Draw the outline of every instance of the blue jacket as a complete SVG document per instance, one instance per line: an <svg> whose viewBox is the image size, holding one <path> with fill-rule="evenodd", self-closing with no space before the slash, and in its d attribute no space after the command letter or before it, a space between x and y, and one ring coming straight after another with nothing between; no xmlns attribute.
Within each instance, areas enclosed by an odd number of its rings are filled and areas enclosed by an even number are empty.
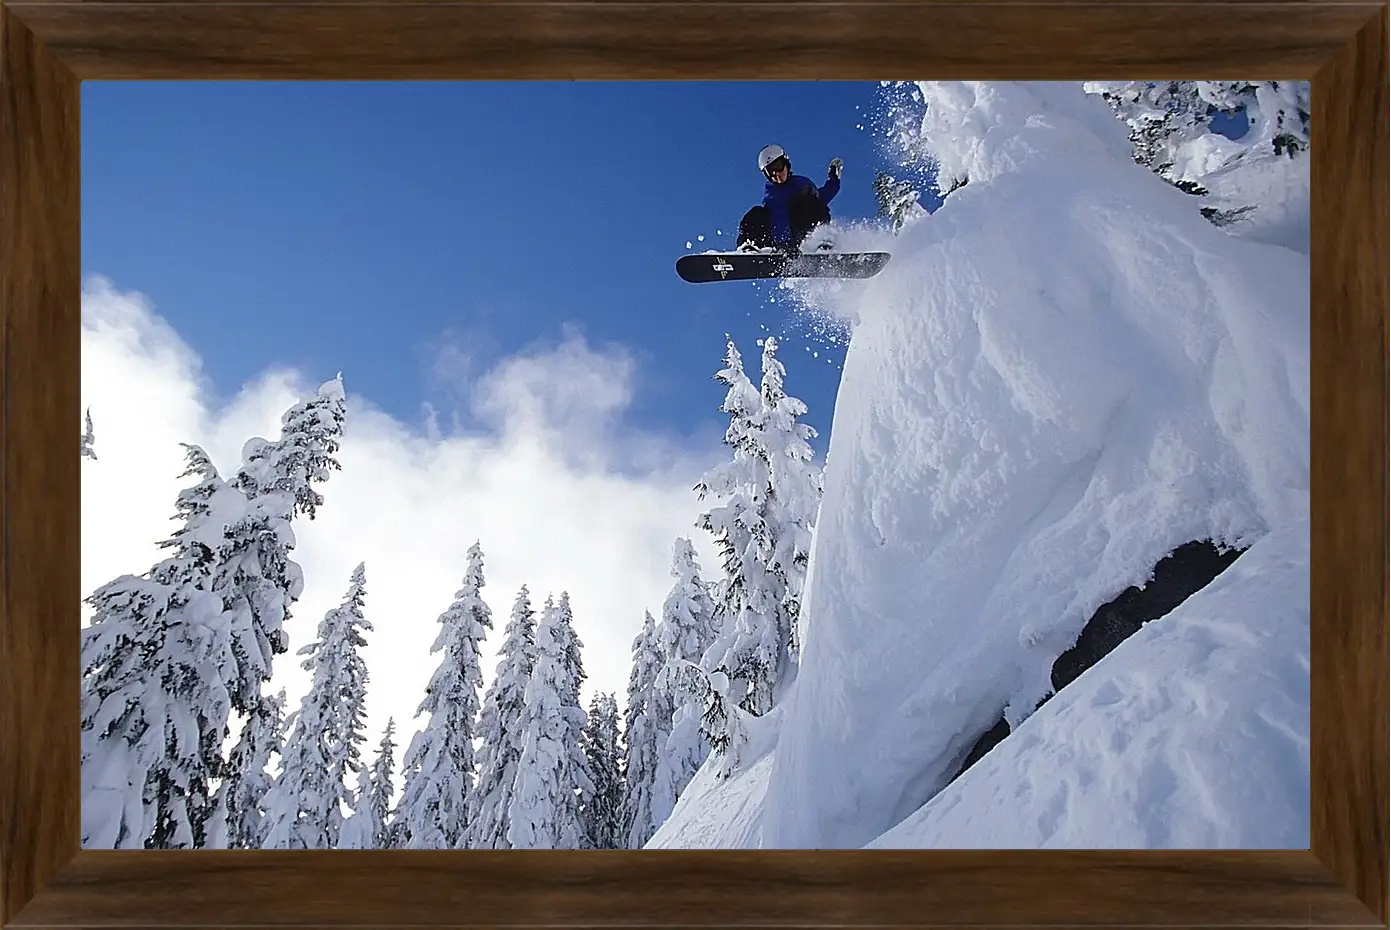
<svg viewBox="0 0 1391 930"><path fill-rule="evenodd" d="M789 207L793 200L807 193L818 197L827 205L840 190L840 179L829 176L824 186L818 189L814 183L805 176L792 174L784 184L778 184L771 181L766 182L763 203L769 214L770 230L774 241L778 243L790 242L792 234L789 215Z"/></svg>

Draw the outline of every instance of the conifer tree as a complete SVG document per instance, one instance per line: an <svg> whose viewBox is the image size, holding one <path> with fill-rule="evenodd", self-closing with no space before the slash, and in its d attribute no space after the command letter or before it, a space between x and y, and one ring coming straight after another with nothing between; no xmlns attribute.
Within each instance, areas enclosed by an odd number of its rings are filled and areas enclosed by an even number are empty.
<svg viewBox="0 0 1391 930"><path fill-rule="evenodd" d="M583 796L581 815L586 837L586 849L610 849L623 848L623 819L624 787L617 705L613 694L596 694L591 701L582 738L582 746L593 788Z"/></svg>
<svg viewBox="0 0 1391 930"><path fill-rule="evenodd" d="M663 656L656 639L655 623L650 612L646 612L644 625L632 646L633 657L625 715L625 802L623 840L626 848L639 849L650 839L660 824L653 820L652 798L663 732L659 723L665 711L656 688L656 681L663 665Z"/></svg>
<svg viewBox="0 0 1391 930"><path fill-rule="evenodd" d="M920 202L920 194L911 181L896 179L885 171L879 171L876 176L873 186L878 206L879 215L891 218L893 231L897 233L909 219L926 213Z"/></svg>
<svg viewBox="0 0 1391 930"><path fill-rule="evenodd" d="M776 532L768 520L772 479L768 451L763 444L758 422L762 411L762 396L756 395L758 401L733 411L725 442L732 447L733 459L709 473L698 487L702 501L708 495L724 496L725 502L701 515L700 525L711 532L724 558L725 583L722 593L725 626L706 667L727 673L734 691L731 696L748 712L759 716L770 708L771 680L777 668L768 664L773 658L757 647L764 641L764 626L777 623L778 594L767 570ZM740 367L730 380L730 395L753 389Z"/></svg>
<svg viewBox="0 0 1391 930"><path fill-rule="evenodd" d="M237 849L257 849L262 847L265 833L263 802L274 780L271 774L271 756L279 757L283 750L285 693L283 689L276 696L262 695L253 714L246 719L238 742L228 755L227 775L218 791L219 803L227 818L227 847Z"/></svg>
<svg viewBox="0 0 1391 930"><path fill-rule="evenodd" d="M574 619L568 591L562 591L557 606L557 634L563 648L565 671L563 678L565 689L562 698L566 707L580 707L580 693L587 676L585 672L582 656L583 645L574 626Z"/></svg>
<svg viewBox="0 0 1391 930"><path fill-rule="evenodd" d="M711 594L716 588L703 579L694 545L689 538L681 537L674 541L670 574L675 580L663 605L663 620L657 626L657 636L664 655L699 663L706 650L713 644L717 633L716 606Z"/></svg>
<svg viewBox="0 0 1391 930"><path fill-rule="evenodd" d="M393 846L394 832L390 827L391 800L394 789L392 778L395 744L393 740L394 720L389 719L375 760L370 768L364 765L359 768L353 814L343 824L339 837L338 848L353 849L387 849Z"/></svg>
<svg viewBox="0 0 1391 930"><path fill-rule="evenodd" d="M581 787L589 787L578 737L584 722L582 709L566 704L574 687L570 682L567 625L561 610L548 597L536 628L536 661L525 691L525 708L522 720L522 743L508 815L508 846L520 849L581 849L585 840L579 807Z"/></svg>
<svg viewBox="0 0 1391 930"><path fill-rule="evenodd" d="M430 652L442 652L441 661L431 679L416 714L429 713L425 726L413 739L405 757L403 793L393 823L393 844L401 848L442 849L464 848L467 841L468 814L467 803L473 789L475 770L474 737L480 706L481 671L480 664L481 645L492 626L491 612L480 594L485 582L481 547L476 541L468 552L468 564L462 586L448 610L437 620L442 625Z"/></svg>
<svg viewBox="0 0 1391 930"><path fill-rule="evenodd" d="M219 635L219 600L208 592L208 580L219 564L215 546L222 533L214 515L235 512L243 500L220 479L208 456L197 446L185 446L188 462L184 477L197 476L199 483L179 493L175 509L181 527L160 546L174 551L143 576L123 575L101 587L85 600L95 609L90 626L82 631L81 673L82 831L85 848L194 848L222 843L226 830L211 793L213 781L222 775L221 749L231 709L228 688L233 662L225 637Z"/></svg>
<svg viewBox="0 0 1391 930"><path fill-rule="evenodd" d="M583 644L576 631L568 591L562 591L557 606L558 635L564 647L564 658L562 702L568 722L565 743L574 763L573 780L579 793L579 803L582 808L585 800L595 789L587 758L583 751L583 731L588 717L581 703L581 689L587 677L582 658Z"/></svg>
<svg viewBox="0 0 1391 930"><path fill-rule="evenodd" d="M741 752L747 737L745 718L747 714L730 695L730 679L722 668L710 672L696 683L701 693L701 729L709 744L714 761L716 778L723 779L730 777L737 769L741 760Z"/></svg>
<svg viewBox="0 0 1391 930"><path fill-rule="evenodd" d="M1134 160L1186 193L1205 198L1213 176L1244 162L1266 158L1296 158L1309 147L1310 94L1308 81L1120 81L1116 82L1084 82L1085 91L1100 95L1129 127ZM1248 128L1239 140L1222 140L1223 156L1213 160L1214 123L1220 117L1242 117ZM1257 208L1255 203L1203 207L1201 213L1217 225L1226 225Z"/></svg>
<svg viewBox="0 0 1391 930"><path fill-rule="evenodd" d="M365 601L365 565L357 565L342 605L327 612L318 629L318 639L298 651L307 657L302 666L311 673L311 685L291 723L283 755L283 769L267 796L266 848L291 849L334 849L346 811L353 807L347 777L359 771L364 733L367 669L358 651L366 644L362 632L373 628L363 613Z"/></svg>
<svg viewBox="0 0 1391 930"><path fill-rule="evenodd" d="M700 500L711 498L724 502L699 515L697 525L713 534L725 575L717 583L716 613L722 616L716 630L721 631L731 623L730 613L734 613L748 584L743 557L751 542L751 535L739 516L750 506L747 489L751 482L748 473L748 462L752 448L753 419L761 405L761 397L743 370L742 358L731 338L727 335L725 366L713 377L728 388L720 409L731 417L723 441L732 451L734 459L706 473L695 487Z"/></svg>
<svg viewBox="0 0 1391 930"><path fill-rule="evenodd" d="M521 751L522 721L526 705L526 690L535 662L536 652L535 635L536 621L528 588L523 585L514 603L510 620L505 630L496 674L486 693L480 714L477 736L480 742L477 780L468 800L468 847L482 849L508 849L508 819Z"/></svg>
<svg viewBox="0 0 1391 930"><path fill-rule="evenodd" d="M754 419L762 406L761 396L743 370L742 357L728 334L724 367L714 377L728 389L720 409L731 416L723 442L731 449L732 459L706 473L695 488L701 501L712 498L720 502L698 516L697 525L711 533L722 560L723 576L717 587L718 636L700 663L707 672L717 672L727 681L731 676L729 652L749 612L761 606L761 569L756 560L755 532L759 521L753 495L760 486ZM706 703L701 724L711 749L730 756L737 752L739 728L735 716L747 686L743 683L734 695L705 688Z"/></svg>
<svg viewBox="0 0 1391 930"><path fill-rule="evenodd" d="M253 438L243 449L244 463L235 482L248 498L282 497L283 513L303 514L313 519L324 500L314 485L327 481L332 470L341 470L341 466L333 456L340 446L346 406L341 374L336 379L323 383L313 397L292 406L281 417L281 438L273 443Z"/></svg>
<svg viewBox="0 0 1391 930"><path fill-rule="evenodd" d="M787 395L783 387L785 370L776 357L776 339L764 339L763 379L756 406L746 399L752 383L732 364L721 372L721 380L730 385L725 407L732 415L726 442L733 449L733 460L711 472L698 486L702 499L709 494L724 497L726 502L702 515L699 525L712 532L724 558L720 635L701 663L706 670L721 673L720 687L706 687L702 728L711 748L723 754L738 751L736 733L742 730L734 716L734 708L758 717L773 708L780 687L793 678L798 650L797 626L811 536L821 495L820 472L811 464L812 452L807 440L815 436L814 430L796 419L807 410L801 400Z"/></svg>
<svg viewBox="0 0 1391 930"><path fill-rule="evenodd" d="M785 368L776 357L777 341L771 336L764 341L762 395L763 402L758 422L762 449L766 451L769 473L768 516L773 532L771 552L766 564L768 573L774 578L778 597L778 621L773 627L777 642L764 648L776 650L781 663L783 652L795 662L800 650L798 626L812 539L823 491L821 470L813 464L814 453L808 441L816 436L816 430L797 419L808 411L802 400L787 394L784 388Z"/></svg>
<svg viewBox="0 0 1391 930"><path fill-rule="evenodd" d="M1207 132L1209 123L1218 111L1204 102L1198 92L1198 81L1124 81L1120 82L1089 82L1083 85L1090 92L1100 94L1120 117L1129 124L1134 160L1189 193L1199 194L1206 193L1198 182L1174 174L1175 153L1182 144Z"/></svg>
<svg viewBox="0 0 1391 930"><path fill-rule="evenodd" d="M296 539L289 523L299 513L313 519L323 499L313 485L326 481L332 471L341 467L333 455L340 445L346 402L340 377L321 386L315 396L292 406L282 417L281 436L275 443L254 437L243 447L243 466L232 482L249 503L238 519L228 521L220 555L219 577L212 582L222 597L238 674L230 689L233 707L241 714L253 714L263 683L271 679L273 657L288 650L288 638L284 629L290 607L303 591L302 568L290 558Z"/></svg>
<svg viewBox="0 0 1391 930"><path fill-rule="evenodd" d="M280 441L251 440L242 472L224 483L201 448L187 446L191 473L203 480L179 497L184 526L163 545L176 553L142 577L122 576L88 598L97 611L84 639L84 844L97 847L154 848L219 847L228 841L228 796L209 797L212 781L226 773L222 750L231 710L252 718L260 711L261 684L270 678L270 657L285 650L283 620L302 587L299 567L288 557L294 545L289 520L323 502L310 485L328 477L343 421L342 380L326 383L314 399L291 408L283 419ZM158 696L159 687L192 703L182 709ZM116 740L126 744L113 756Z"/></svg>
<svg viewBox="0 0 1391 930"><path fill-rule="evenodd" d="M710 633L714 608L701 577L694 547L689 539L681 538L674 543L672 574L676 581L663 606L662 620L656 627L657 644L663 656L663 665L654 684L655 706L671 716L655 724L658 747L658 762L651 805L654 823L659 824L665 821L685 787L708 755L709 746L701 730L704 692L703 671L698 665L711 642Z"/></svg>

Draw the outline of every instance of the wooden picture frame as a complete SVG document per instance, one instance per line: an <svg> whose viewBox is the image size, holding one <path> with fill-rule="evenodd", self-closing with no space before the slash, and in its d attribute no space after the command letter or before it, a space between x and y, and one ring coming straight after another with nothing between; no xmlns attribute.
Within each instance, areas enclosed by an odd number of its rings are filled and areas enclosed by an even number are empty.
<svg viewBox="0 0 1391 930"><path fill-rule="evenodd" d="M212 2L181 0L12 0L0 3L0 788L0 923L7 927L639 925L1385 925L1388 920L1388 662L1387 613L1388 5L1313 0L1120 2L934 0L556 0ZM1312 79L1312 849L1305 851L1076 851L152 852L79 851L78 675L79 583L80 82L85 79L447 79L498 78L643 79L1127 78L1188 77Z"/></svg>

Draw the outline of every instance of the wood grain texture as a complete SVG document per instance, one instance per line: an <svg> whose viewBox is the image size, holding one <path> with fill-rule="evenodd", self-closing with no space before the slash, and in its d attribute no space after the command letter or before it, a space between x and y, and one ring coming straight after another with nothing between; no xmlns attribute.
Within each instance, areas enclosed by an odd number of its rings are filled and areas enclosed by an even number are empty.
<svg viewBox="0 0 1391 930"><path fill-rule="evenodd" d="M15 926L537 926L1041 925L1366 926L1387 924L1387 77L1385 4L1313 2L1143 3L750 1L757 4L635 0L463 3L380 0L232 3L0 1L0 491L0 922ZM358 853L77 853L78 407L78 78L398 77L617 78L1308 77L1314 75L1313 459L1312 852L868 852ZM780 22L777 33L730 28L734 15Z"/></svg>
<svg viewBox="0 0 1391 930"><path fill-rule="evenodd" d="M1391 784L1388 774L1388 492L1387 312L1388 300L1388 135L1387 12L1385 8L1319 73L1312 85L1311 146L1339 153L1337 159L1316 159L1311 166L1314 242L1312 261L1311 405L1312 481L1311 651L1314 659L1311 701L1312 851L1385 921L1388 917L1387 797Z"/></svg>
<svg viewBox="0 0 1391 930"><path fill-rule="evenodd" d="M79 356L79 81L6 10L0 6L0 785L0 921L7 921L78 849L78 682L79 456Z"/></svg>
<svg viewBox="0 0 1391 930"><path fill-rule="evenodd" d="M27 908L13 926L67 926L100 917L104 927L298 925L640 926L676 923L691 926L878 926L927 924L1169 926L1179 922L1209 926L1373 925L1372 915L1307 852L951 852L860 851L823 853L793 851L425 852L208 852L85 852Z"/></svg>
<svg viewBox="0 0 1391 930"><path fill-rule="evenodd" d="M750 79L932 79L1049 77L1086 80L1133 76L1138 72L1235 78L1307 78L1376 12L1376 3L1321 3L1314 0L1234 3L1081 3L1040 0L1011 6L965 0L954 2L789 2L762 0L755 9L734 0L529 2L525 0L470 2L129 3L106 0L17 0L11 4L31 28L83 79L170 78L458 78L663 79L703 76Z"/></svg>

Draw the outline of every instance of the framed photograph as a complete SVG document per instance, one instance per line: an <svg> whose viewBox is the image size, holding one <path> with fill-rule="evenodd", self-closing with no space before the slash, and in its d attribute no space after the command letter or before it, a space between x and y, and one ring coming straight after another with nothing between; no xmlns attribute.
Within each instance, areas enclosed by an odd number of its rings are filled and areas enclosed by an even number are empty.
<svg viewBox="0 0 1391 930"><path fill-rule="evenodd" d="M1386 2L886 2L882 0L149 0L0 0L0 927L616 926L1386 926L1391 916L1388 698L1388 190L1391 96Z"/></svg>

